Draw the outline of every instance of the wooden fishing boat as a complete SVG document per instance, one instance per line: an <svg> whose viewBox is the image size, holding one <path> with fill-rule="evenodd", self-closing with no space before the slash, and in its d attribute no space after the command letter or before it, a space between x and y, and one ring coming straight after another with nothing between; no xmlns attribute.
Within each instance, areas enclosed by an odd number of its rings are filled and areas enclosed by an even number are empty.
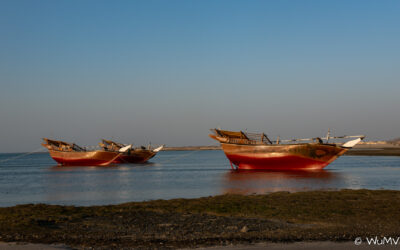
<svg viewBox="0 0 400 250"><path fill-rule="evenodd" d="M62 165L68 165L91 166L97 166L108 165L110 164L119 157L118 153L101 150L97 150L89 151L73 143L69 143L61 141L55 140L51 140L43 137L44 143L41 144L48 149L51 157L58 163Z"/></svg>
<svg viewBox="0 0 400 250"><path fill-rule="evenodd" d="M164 146L154 149L136 149L131 146L133 145L126 145L110 141L103 140L101 144L102 148L101 150L88 150L73 143L68 143L63 141L51 140L43 137L44 143L41 144L48 149L51 157L57 162L62 165L77 166L105 166L110 164L127 163L141 163L145 162L156 155L157 152L161 150Z"/></svg>
<svg viewBox="0 0 400 250"><path fill-rule="evenodd" d="M282 140L271 141L266 134L245 133L241 131L237 132L217 129L213 129L214 134L208 135L212 138L220 142L221 146L231 165L232 169L257 170L299 170L322 169L332 162L363 139L365 136L361 135L355 136L347 136L331 137L329 131L326 137L321 139L320 137L304 139ZM343 144L329 143L329 139L338 139L340 138L357 138ZM305 144L304 141L310 141Z"/></svg>
<svg viewBox="0 0 400 250"><path fill-rule="evenodd" d="M151 146L146 147L142 146L137 148L132 147L132 145L127 145L116 142L109 140L102 139L102 142L99 144L102 149L107 152L115 152L117 153L123 151L123 153L119 157L114 160L114 163L143 163L154 157L164 146L163 145L152 150Z"/></svg>

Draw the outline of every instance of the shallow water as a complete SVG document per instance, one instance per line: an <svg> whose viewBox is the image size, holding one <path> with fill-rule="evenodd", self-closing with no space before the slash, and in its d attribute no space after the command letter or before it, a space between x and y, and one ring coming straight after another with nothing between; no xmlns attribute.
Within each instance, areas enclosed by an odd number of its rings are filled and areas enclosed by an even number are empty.
<svg viewBox="0 0 400 250"><path fill-rule="evenodd" d="M162 151L147 164L124 164L116 166L100 167L60 167L46 154L21 155L17 154L0 154L0 206L10 206L18 204L33 203L63 204L74 205L93 205L114 204L132 201L178 198L191 198L208 196L227 193L254 194L261 194L276 191L300 191L322 189L387 189L400 190L400 157L378 156L342 156L322 171L302 172L267 172L231 171L229 163L222 151ZM21 157L11 160L7 160L16 157Z"/></svg>

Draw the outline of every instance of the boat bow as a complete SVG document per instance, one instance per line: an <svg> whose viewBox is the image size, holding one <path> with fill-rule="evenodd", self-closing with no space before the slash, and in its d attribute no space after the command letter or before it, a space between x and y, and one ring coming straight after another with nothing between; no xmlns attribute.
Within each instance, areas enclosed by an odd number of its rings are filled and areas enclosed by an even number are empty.
<svg viewBox="0 0 400 250"><path fill-rule="evenodd" d="M365 136L349 136L331 137L329 132L326 138L317 137L313 138L283 140L277 139L276 141L270 140L266 134L255 133L251 133L240 131L237 132L217 129L213 129L214 134L208 135L213 139L219 141L224 152L231 164L232 169L234 164L239 169L268 170L297 170L322 169L343 154L362 140ZM343 144L333 143L328 143L329 139L343 139L346 138L356 138Z"/></svg>

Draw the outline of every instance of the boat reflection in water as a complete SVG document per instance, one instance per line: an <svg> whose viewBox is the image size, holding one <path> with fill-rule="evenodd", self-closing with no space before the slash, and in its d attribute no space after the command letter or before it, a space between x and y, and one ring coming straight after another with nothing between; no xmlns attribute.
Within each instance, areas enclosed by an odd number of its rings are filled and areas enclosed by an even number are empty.
<svg viewBox="0 0 400 250"><path fill-rule="evenodd" d="M143 188L136 186L132 183L140 182L143 178L140 174L143 170L152 171L148 169L155 166L156 164L148 162L139 164L112 164L105 166L65 166L61 167L57 165L52 166L45 176L44 182L46 189L46 196L45 200L50 203L59 204L101 205L108 204L114 204L126 202L134 200L137 196L137 192L142 192ZM133 174L139 171L139 175Z"/></svg>
<svg viewBox="0 0 400 250"><path fill-rule="evenodd" d="M225 176L224 193L245 194L262 194L280 191L287 191L292 192L312 190L322 190L336 189L338 182L340 183L342 178L339 173L324 170L302 171L245 171L235 170L227 172Z"/></svg>
<svg viewBox="0 0 400 250"><path fill-rule="evenodd" d="M77 165L72 165L64 166L60 169L60 165L54 165L49 168L53 171L65 172L70 171L81 171L79 170L86 171L106 169L110 169L125 170L137 167L147 166L149 167L158 165L156 163L152 162L143 162L145 163L131 164L112 164L114 163L105 166L101 165L91 165L93 166L87 165L81 165L83 166Z"/></svg>

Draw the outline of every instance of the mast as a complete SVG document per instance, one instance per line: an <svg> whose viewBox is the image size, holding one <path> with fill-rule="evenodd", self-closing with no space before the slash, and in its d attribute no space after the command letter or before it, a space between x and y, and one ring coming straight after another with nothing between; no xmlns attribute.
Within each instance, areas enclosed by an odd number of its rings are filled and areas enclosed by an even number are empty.
<svg viewBox="0 0 400 250"><path fill-rule="evenodd" d="M330 128L328 128L328 131L326 137L326 143L328 143L330 138Z"/></svg>

